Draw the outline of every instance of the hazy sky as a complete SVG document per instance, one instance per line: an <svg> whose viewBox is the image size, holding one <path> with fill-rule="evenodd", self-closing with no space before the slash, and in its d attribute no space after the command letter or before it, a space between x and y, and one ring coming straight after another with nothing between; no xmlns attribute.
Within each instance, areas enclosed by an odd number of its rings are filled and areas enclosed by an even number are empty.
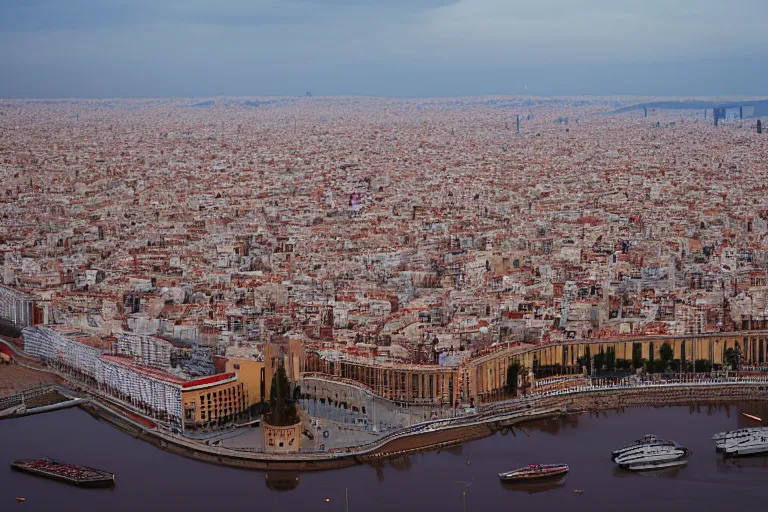
<svg viewBox="0 0 768 512"><path fill-rule="evenodd" d="M768 95L768 0L190 0L0 0L0 97L214 96L221 95L298 95L310 90L316 95L444 96L523 93L571 95L578 94L703 95L725 94Z"/></svg>

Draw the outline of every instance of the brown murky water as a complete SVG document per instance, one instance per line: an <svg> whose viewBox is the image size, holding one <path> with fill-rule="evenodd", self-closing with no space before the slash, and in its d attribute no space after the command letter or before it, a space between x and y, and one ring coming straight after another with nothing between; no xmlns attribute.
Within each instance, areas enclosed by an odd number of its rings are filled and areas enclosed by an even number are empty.
<svg viewBox="0 0 768 512"><path fill-rule="evenodd" d="M726 462L716 453L710 435L722 430L757 424L741 415L742 411L768 419L768 403L747 403L739 405L629 409L540 422L457 447L413 456L378 466L361 466L325 472L288 473L239 470L211 465L171 455L122 433L76 409L0 422L0 511L22 506L26 511L123 511L174 510L345 511L345 488L349 493L349 511L419 510L464 511L480 511L503 510L635 511L768 509L768 456ZM609 452L647 433L678 441L693 451L687 467L674 471L649 474L628 473L614 469ZM13 459L44 456L92 466L117 473L117 486L111 490L82 489L11 471L9 465ZM496 473L536 462L566 462L572 470L563 481L524 487L501 484ZM27 497L27 503L16 504L16 496Z"/></svg>

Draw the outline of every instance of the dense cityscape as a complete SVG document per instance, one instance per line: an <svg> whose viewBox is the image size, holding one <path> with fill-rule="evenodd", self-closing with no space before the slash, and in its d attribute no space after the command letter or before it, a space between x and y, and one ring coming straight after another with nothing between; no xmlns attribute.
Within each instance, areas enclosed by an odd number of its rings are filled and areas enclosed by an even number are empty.
<svg viewBox="0 0 768 512"><path fill-rule="evenodd" d="M0 383L0 416L13 418L77 406L123 431L173 453L218 464L259 469L308 470L370 464L510 431L519 421L649 404L681 405L696 400L720 405L753 398L765 388L768 353L768 203L765 199L768 153L760 117L765 115L765 101L719 102L712 108L635 98L488 97L443 99L322 98L304 97L191 100L0 100L0 175L5 186L0 202L2 267L0 293ZM15 468L77 483L113 483L115 476L102 470L38 460L13 462ZM498 476L507 480L567 473L568 465L535 465ZM267 474L267 488L286 491L299 485L293 473Z"/></svg>

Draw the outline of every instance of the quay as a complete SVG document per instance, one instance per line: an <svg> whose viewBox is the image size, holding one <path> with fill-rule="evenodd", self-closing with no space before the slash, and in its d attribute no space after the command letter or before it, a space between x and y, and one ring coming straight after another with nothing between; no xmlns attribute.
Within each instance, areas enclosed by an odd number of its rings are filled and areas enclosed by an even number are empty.
<svg viewBox="0 0 768 512"><path fill-rule="evenodd" d="M768 375L735 376L704 379L688 376L676 380L631 382L625 381L611 383L596 379L582 385L562 389L543 387L525 397L479 403L474 413L422 421L387 433L368 443L331 450L304 451L296 453L268 453L260 450L210 445L166 428L153 417L145 415L65 374L43 366L1 338L0 343L10 348L20 363L38 371L50 373L63 380L71 394L81 399L76 405L120 430L169 452L207 462L235 467L258 469L315 470L337 468L445 447L488 436L522 422L584 412L629 407L727 403L739 401L768 399ZM347 386L355 386L355 382L347 382Z"/></svg>

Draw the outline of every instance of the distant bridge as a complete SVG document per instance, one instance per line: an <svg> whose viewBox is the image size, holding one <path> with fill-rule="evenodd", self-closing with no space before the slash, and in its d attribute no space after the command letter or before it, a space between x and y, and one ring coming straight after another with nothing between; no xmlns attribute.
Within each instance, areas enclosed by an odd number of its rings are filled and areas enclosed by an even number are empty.
<svg viewBox="0 0 768 512"><path fill-rule="evenodd" d="M768 99L762 100L740 101L735 102L688 100L680 101L668 101L654 102L638 104L620 108L612 112L615 114L639 110L655 109L678 110L713 110L713 121L716 126L719 120L726 118L726 111L738 109L739 118L748 117L764 117L768 116ZM751 116L748 112L749 108L753 109ZM747 113L745 116L745 109L747 109Z"/></svg>

